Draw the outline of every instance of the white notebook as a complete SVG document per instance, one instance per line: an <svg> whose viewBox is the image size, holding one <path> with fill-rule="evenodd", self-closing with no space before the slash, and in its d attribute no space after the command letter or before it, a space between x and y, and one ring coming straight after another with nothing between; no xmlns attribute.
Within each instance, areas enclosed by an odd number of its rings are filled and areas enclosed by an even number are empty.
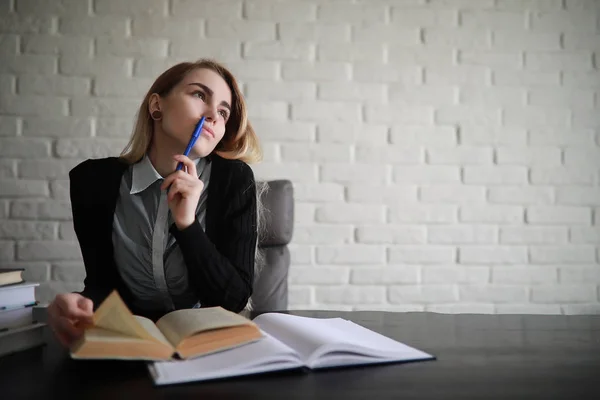
<svg viewBox="0 0 600 400"><path fill-rule="evenodd" d="M317 319L278 313L265 313L253 319L266 336L259 341L221 352L193 359L150 363L149 370L155 385L163 385L208 380L298 368L315 369L359 365L428 360L436 359L432 355L401 343L342 318Z"/></svg>

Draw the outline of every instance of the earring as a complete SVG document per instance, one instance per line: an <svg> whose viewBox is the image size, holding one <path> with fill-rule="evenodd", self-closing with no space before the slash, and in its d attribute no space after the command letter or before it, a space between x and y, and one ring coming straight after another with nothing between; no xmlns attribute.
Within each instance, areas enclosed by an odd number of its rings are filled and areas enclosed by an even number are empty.
<svg viewBox="0 0 600 400"><path fill-rule="evenodd" d="M162 117L162 112L158 110L156 110L151 113L151 117L155 120L160 120Z"/></svg>

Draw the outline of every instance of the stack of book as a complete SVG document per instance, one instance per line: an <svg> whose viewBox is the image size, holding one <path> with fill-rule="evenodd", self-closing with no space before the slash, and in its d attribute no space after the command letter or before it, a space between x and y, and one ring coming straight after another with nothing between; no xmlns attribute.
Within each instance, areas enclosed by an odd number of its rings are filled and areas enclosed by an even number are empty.
<svg viewBox="0 0 600 400"><path fill-rule="evenodd" d="M37 322L34 317L33 309L36 304L35 293L35 288L39 283L27 282L23 280L22 275L23 269L0 269L0 356L2 356L38 346L44 344L43 331L45 324Z"/></svg>

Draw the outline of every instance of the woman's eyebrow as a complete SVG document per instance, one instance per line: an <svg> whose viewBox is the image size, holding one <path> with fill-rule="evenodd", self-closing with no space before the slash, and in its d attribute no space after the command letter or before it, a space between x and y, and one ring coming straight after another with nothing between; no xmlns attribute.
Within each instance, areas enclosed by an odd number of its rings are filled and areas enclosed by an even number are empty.
<svg viewBox="0 0 600 400"><path fill-rule="evenodd" d="M209 96L213 96L214 92L214 91L207 86L201 83L197 82L193 82L188 84L189 85L195 85L201 88L207 92ZM228 109L230 112L231 110L231 106L225 101L223 101L219 104L221 105Z"/></svg>

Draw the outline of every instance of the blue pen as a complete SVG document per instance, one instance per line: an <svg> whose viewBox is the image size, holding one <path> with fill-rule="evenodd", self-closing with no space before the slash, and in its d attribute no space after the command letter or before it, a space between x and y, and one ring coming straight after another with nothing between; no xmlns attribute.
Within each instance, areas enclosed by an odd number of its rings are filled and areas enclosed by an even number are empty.
<svg viewBox="0 0 600 400"><path fill-rule="evenodd" d="M183 154L186 156L188 156L195 143L199 137L201 133L205 119L205 117L202 117L196 126L196 127L190 140ZM179 162L176 168L176 172L182 169L183 167L183 163Z"/></svg>

